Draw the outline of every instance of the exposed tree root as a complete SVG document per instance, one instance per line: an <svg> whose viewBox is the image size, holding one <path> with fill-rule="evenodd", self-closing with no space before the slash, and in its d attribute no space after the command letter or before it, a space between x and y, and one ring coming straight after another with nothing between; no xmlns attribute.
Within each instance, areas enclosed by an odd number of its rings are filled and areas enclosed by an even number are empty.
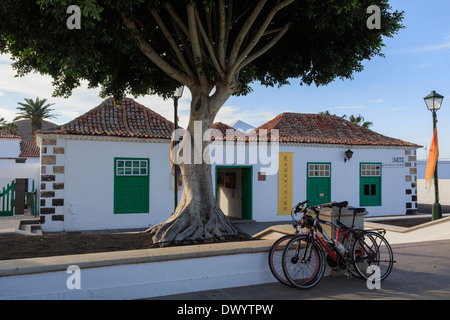
<svg viewBox="0 0 450 320"><path fill-rule="evenodd" d="M154 226L145 231L150 234L154 243L158 243L162 246L168 245L185 241L190 241L214 239L219 239L223 240L225 236L234 236L239 234L230 221L223 213L215 201L206 212L204 207L201 212L194 212L191 204L182 208L178 207L176 212L167 221Z"/></svg>

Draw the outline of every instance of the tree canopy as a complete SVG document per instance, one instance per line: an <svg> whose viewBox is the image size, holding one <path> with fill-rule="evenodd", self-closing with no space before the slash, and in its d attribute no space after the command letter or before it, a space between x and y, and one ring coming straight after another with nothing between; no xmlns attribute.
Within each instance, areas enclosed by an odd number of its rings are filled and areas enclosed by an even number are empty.
<svg viewBox="0 0 450 320"><path fill-rule="evenodd" d="M337 78L351 78L353 73L363 70L363 61L382 55L383 37L392 37L401 27L402 13L392 10L387 0L78 0L79 10L71 11L72 4L70 0L0 1L0 53L9 53L14 59L14 66L19 76L35 71L53 77L56 95L67 96L85 80L93 87L101 87L103 96L113 96L117 101L130 94L135 96L153 94L168 98L180 84L187 86L192 94L190 119L186 129L193 133L196 121L201 123L203 132L211 127L218 111L231 95L244 95L250 93L252 82L268 86L279 86L291 83L325 85ZM214 198L210 164L204 163L190 165L180 164L185 184L181 200L174 213L165 223L152 227L154 242L217 237L237 234L236 230L224 215ZM369 28L367 8L375 4L379 10L380 28ZM74 28L69 27L69 19L78 19L80 23ZM181 145L187 145L190 140L183 138ZM204 145L197 150L202 155Z"/></svg>
<svg viewBox="0 0 450 320"><path fill-rule="evenodd" d="M362 61L382 54L383 37L392 37L401 27L402 13L391 9L387 0L199 0L169 0L165 1L123 0L88 0L78 1L81 11L81 29L69 29L66 24L70 14L67 9L71 2L66 0L18 0L0 2L0 52L12 55L19 76L34 71L49 75L54 79L55 95L67 96L85 79L91 87L101 87L103 96L122 97L127 94L136 95L157 94L167 98L181 82L191 88L200 83L207 83L209 90L231 83L234 76L238 82L232 94L248 94L251 90L250 86L254 81L269 86L285 85L294 79L300 84L324 85L338 78L351 78L352 74L363 70ZM381 29L369 30L366 23L369 16L366 11L370 5L378 5L381 10Z"/></svg>

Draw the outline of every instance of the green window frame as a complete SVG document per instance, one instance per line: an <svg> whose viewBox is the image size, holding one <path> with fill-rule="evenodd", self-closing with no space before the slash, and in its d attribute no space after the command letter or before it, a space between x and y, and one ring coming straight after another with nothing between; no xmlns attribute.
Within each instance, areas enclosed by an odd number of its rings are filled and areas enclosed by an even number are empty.
<svg viewBox="0 0 450 320"><path fill-rule="evenodd" d="M149 174L150 158L114 158L114 214L141 213L149 213Z"/></svg>
<svg viewBox="0 0 450 320"><path fill-rule="evenodd" d="M360 206L382 206L382 163L360 163Z"/></svg>

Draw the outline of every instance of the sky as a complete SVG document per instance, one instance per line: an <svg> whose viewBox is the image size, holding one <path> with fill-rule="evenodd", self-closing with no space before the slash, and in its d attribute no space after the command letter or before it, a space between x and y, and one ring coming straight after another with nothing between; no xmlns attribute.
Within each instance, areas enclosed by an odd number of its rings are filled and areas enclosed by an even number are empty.
<svg viewBox="0 0 450 320"><path fill-rule="evenodd" d="M284 112L315 113L328 110L331 114L363 116L365 120L373 123L372 130L385 135L424 146L416 152L419 160L426 159L433 132L432 114L427 109L423 99L433 90L445 97L441 109L437 112L440 160L450 160L450 26L448 22L450 11L450 0L390 0L392 8L405 12L404 27L394 38L385 38L384 57L377 57L364 62L364 71L354 74L353 80L337 80L326 86L300 86L298 80L292 80L290 85L279 88L269 88L256 84L252 86L253 92L243 97L231 97L220 110L215 120L229 124L238 119L256 127L263 124ZM68 99L52 97L53 89L50 77L32 74L19 78L14 77L15 73L11 66L10 56L0 54L0 116L11 122L16 115L18 102L24 102L24 98L47 98L58 117L50 120L57 124L63 124L99 105L104 100L99 97L99 89L88 89L86 84L76 89ZM135 100L172 121L174 117L172 99L164 100L157 96L136 97ZM186 126L189 115L190 93L186 89L179 103L179 117L181 126Z"/></svg>

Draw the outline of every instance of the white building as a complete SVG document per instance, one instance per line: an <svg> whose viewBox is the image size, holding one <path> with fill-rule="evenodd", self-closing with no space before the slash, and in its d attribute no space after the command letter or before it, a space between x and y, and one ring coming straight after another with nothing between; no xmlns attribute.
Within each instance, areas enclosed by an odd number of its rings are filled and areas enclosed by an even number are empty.
<svg viewBox="0 0 450 320"><path fill-rule="evenodd" d="M42 170L41 175L40 206L41 225L44 232L57 232L64 231L145 228L166 220L173 211L173 194L169 156L171 135L174 125L158 114L130 99L125 99L120 106L115 106L112 99L107 99L97 107L70 122L55 129L44 130L39 133L37 141L42 150L41 157Z"/></svg>
<svg viewBox="0 0 450 320"><path fill-rule="evenodd" d="M440 205L450 205L450 160L438 160L438 179L439 201ZM430 186L426 186L425 181L425 176L427 164L427 160L420 160L417 162L418 172L418 202L421 204L430 204L434 203L435 199L435 187L433 180Z"/></svg>
<svg viewBox="0 0 450 320"><path fill-rule="evenodd" d="M247 136L240 132L231 138L224 135L229 126L219 123L212 126L220 131L220 138L211 143L213 160L212 177L218 202L227 216L258 221L286 221L293 205L308 198L312 204L346 200L354 207L366 207L371 216L403 214L416 211L416 153L417 145L384 136L335 116L306 114L283 113L255 130L261 137ZM107 99L102 104L70 122L55 129L42 130L38 135L38 143L41 147L41 166L40 213L43 232L137 228L146 228L168 219L173 210L173 180L169 162L170 142L173 124L158 114L130 99L125 99L120 106L115 106L112 99ZM279 129L279 143L262 144L262 129ZM353 153L351 159L346 159L345 152L350 149Z"/></svg>
<svg viewBox="0 0 450 320"><path fill-rule="evenodd" d="M39 148L32 143L22 140L20 136L13 135L0 131L0 216L24 215L24 198L20 197L15 199L15 207L12 203L13 195L13 188L7 188L14 185L16 192L19 188L23 197L26 192L32 192L38 185L40 176L39 173L40 169L39 156ZM12 189L7 195L7 189Z"/></svg>
<svg viewBox="0 0 450 320"><path fill-rule="evenodd" d="M213 171L217 194L217 200L224 212L233 217L261 221L287 220L292 207L299 202L308 199L310 204L317 204L333 201L348 201L352 207L365 207L371 216L398 215L417 212L417 183L416 150L419 146L415 144L384 136L335 116L310 114L284 113L256 129L279 130L279 158L273 153L265 165L249 161L248 154L244 162L239 154L239 148L249 150L249 142L244 143L241 136L235 144L233 164L229 162L222 165L216 165ZM269 171L273 172L273 164L277 160L279 171L274 174L265 174ZM346 159L346 153L350 149L353 153L351 159ZM270 147L268 153L256 151L259 155L270 154ZM271 151L277 153L276 147Z"/></svg>

